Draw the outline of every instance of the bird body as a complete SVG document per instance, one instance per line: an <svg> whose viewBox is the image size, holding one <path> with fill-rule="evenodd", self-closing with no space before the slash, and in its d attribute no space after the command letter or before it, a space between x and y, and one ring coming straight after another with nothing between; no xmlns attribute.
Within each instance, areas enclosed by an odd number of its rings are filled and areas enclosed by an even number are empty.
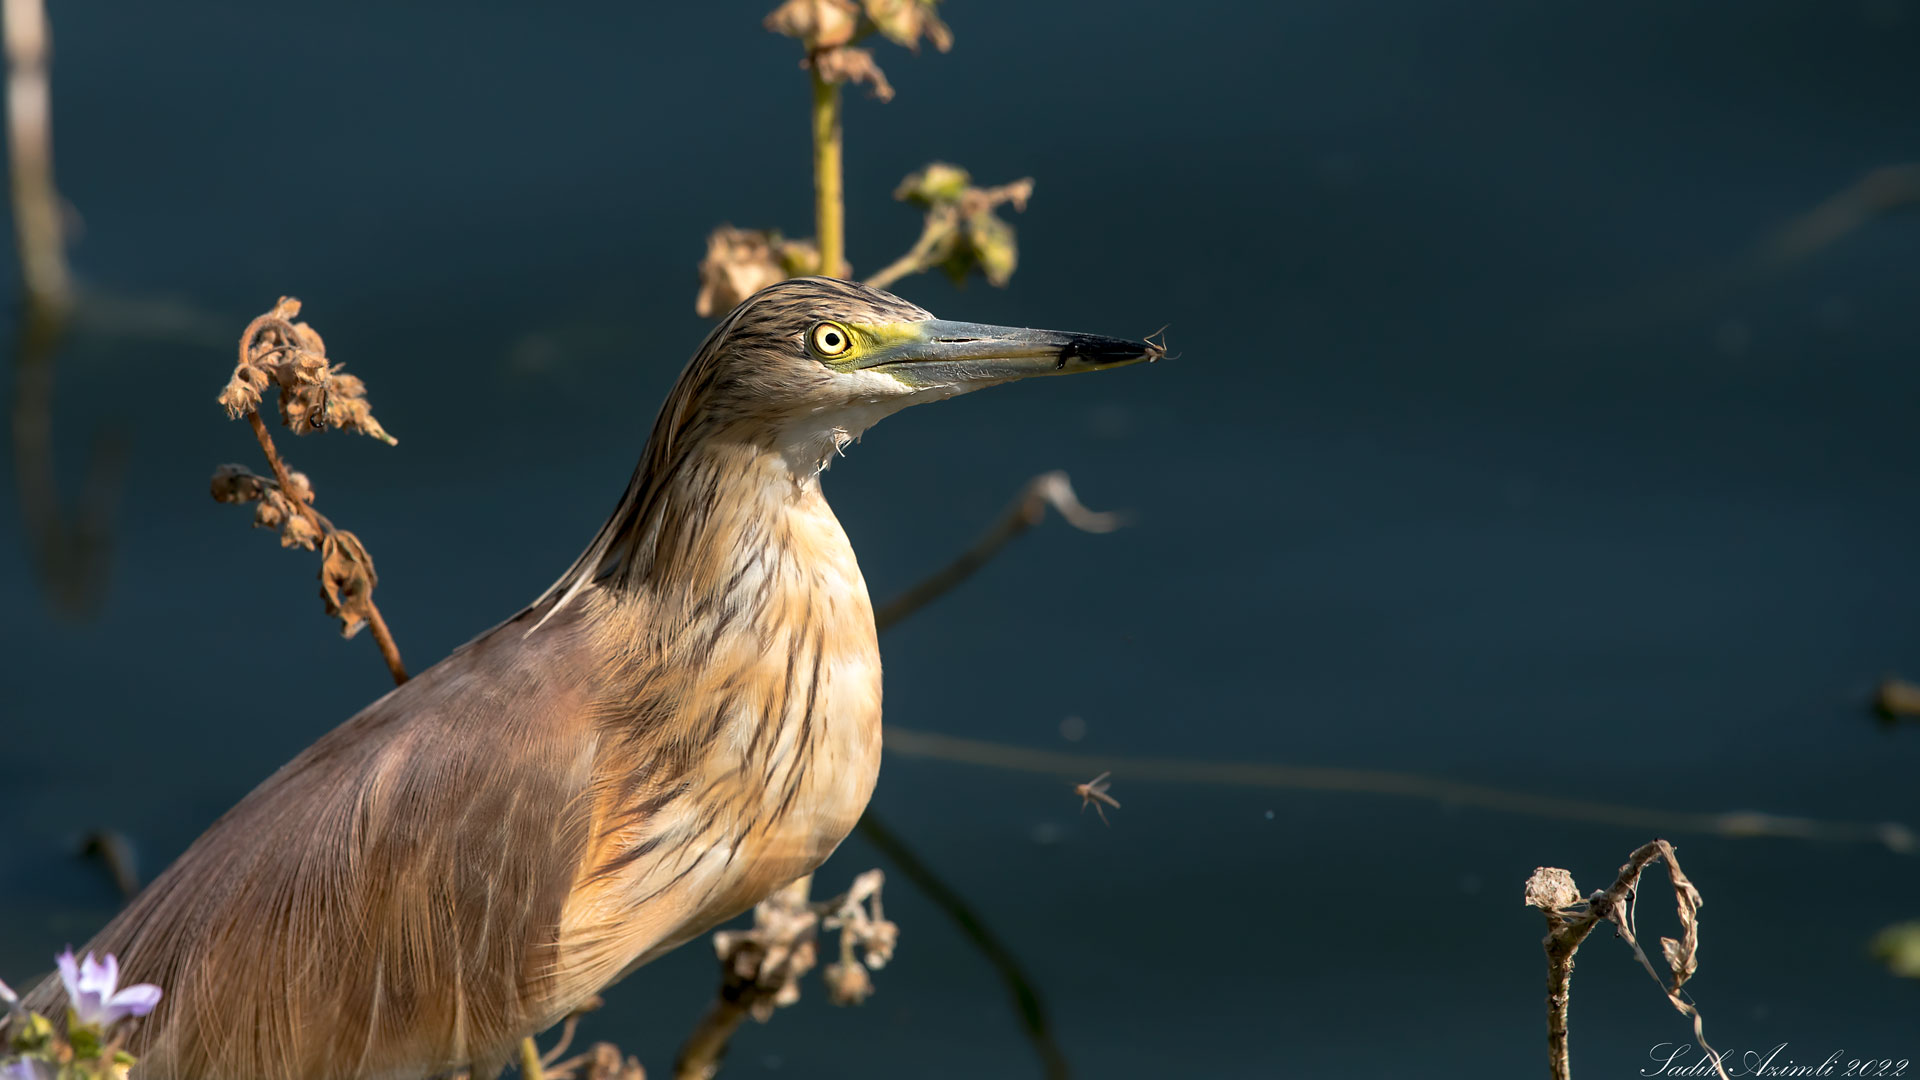
<svg viewBox="0 0 1920 1080"><path fill-rule="evenodd" d="M821 864L858 820L876 783L881 747L881 668L870 600L852 548L819 488L827 460L873 421L902 406L1012 377L948 347L969 382L834 364L819 327L878 355L913 349L897 326L950 327L890 295L831 279L797 279L761 292L720 323L675 385L622 502L576 565L533 605L378 700L277 771L217 822L86 947L117 954L126 977L162 985L167 996L136 1035L137 1077L172 1080L431 1076L461 1069L495 1075L524 1036L546 1028L625 973L741 911ZM1059 368L1121 362L1119 343L1106 341L1105 359L1060 355ZM58 980L48 980L27 1004L58 1015Z"/></svg>

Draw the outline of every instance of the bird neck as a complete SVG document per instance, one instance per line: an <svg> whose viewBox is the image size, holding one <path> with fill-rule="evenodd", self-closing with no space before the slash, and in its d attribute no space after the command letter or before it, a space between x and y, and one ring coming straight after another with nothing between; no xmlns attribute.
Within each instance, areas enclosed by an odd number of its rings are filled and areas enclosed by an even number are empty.
<svg viewBox="0 0 1920 1080"><path fill-rule="evenodd" d="M646 516L634 520L638 543L632 582L659 603L693 609L729 600L745 586L769 576L793 577L792 571L819 566L853 567L853 553L820 489L818 444L796 448L776 440L710 438L691 448L662 480ZM824 445L829 454L835 444L829 439Z"/></svg>
<svg viewBox="0 0 1920 1080"><path fill-rule="evenodd" d="M589 586L600 585L615 597L690 609L707 606L770 561L791 556L863 586L849 545L820 490L819 476L833 456L891 409L857 403L780 424L722 423L689 408L687 397L676 394L664 408L621 502L574 565L527 610L538 613L536 629Z"/></svg>

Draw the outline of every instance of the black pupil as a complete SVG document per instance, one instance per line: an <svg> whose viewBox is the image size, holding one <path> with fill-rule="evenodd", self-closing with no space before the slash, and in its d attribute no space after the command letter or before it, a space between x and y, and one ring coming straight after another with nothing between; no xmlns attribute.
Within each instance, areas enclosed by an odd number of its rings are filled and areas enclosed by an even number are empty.
<svg viewBox="0 0 1920 1080"><path fill-rule="evenodd" d="M823 340L827 348L831 349L838 348L840 343L840 338L838 334L830 331L823 336Z"/></svg>

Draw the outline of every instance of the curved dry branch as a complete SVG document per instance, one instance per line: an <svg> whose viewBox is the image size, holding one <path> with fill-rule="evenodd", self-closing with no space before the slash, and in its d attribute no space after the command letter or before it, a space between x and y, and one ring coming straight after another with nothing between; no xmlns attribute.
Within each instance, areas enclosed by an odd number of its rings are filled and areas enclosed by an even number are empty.
<svg viewBox="0 0 1920 1080"><path fill-rule="evenodd" d="M1046 509L1051 506L1065 521L1084 532L1103 533L1114 531L1125 522L1121 515L1089 510L1078 500L1066 471L1054 470L1033 477L991 527L973 545L945 567L917 583L876 611L876 627L883 632L959 585L996 556L1010 541L1044 521Z"/></svg>

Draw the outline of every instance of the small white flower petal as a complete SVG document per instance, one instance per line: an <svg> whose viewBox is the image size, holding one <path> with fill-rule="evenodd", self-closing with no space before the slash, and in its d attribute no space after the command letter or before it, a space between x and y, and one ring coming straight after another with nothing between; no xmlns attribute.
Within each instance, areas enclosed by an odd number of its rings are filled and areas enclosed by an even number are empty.
<svg viewBox="0 0 1920 1080"><path fill-rule="evenodd" d="M80 994L78 967L72 951L70 947L57 957L56 961L65 992L70 999L78 998Z"/></svg>
<svg viewBox="0 0 1920 1080"><path fill-rule="evenodd" d="M112 953L105 954L105 961L96 960L95 955L89 952L81 963L79 970L79 982L83 990L96 992L104 998L112 996L117 982L117 959Z"/></svg>
<svg viewBox="0 0 1920 1080"><path fill-rule="evenodd" d="M156 1007L162 996L162 988L152 984L138 984L119 990L107 1003L117 1019L127 1016L142 1017L147 1015Z"/></svg>
<svg viewBox="0 0 1920 1080"><path fill-rule="evenodd" d="M52 1063L36 1058L21 1058L0 1066L0 1080L54 1080L57 1074Z"/></svg>

